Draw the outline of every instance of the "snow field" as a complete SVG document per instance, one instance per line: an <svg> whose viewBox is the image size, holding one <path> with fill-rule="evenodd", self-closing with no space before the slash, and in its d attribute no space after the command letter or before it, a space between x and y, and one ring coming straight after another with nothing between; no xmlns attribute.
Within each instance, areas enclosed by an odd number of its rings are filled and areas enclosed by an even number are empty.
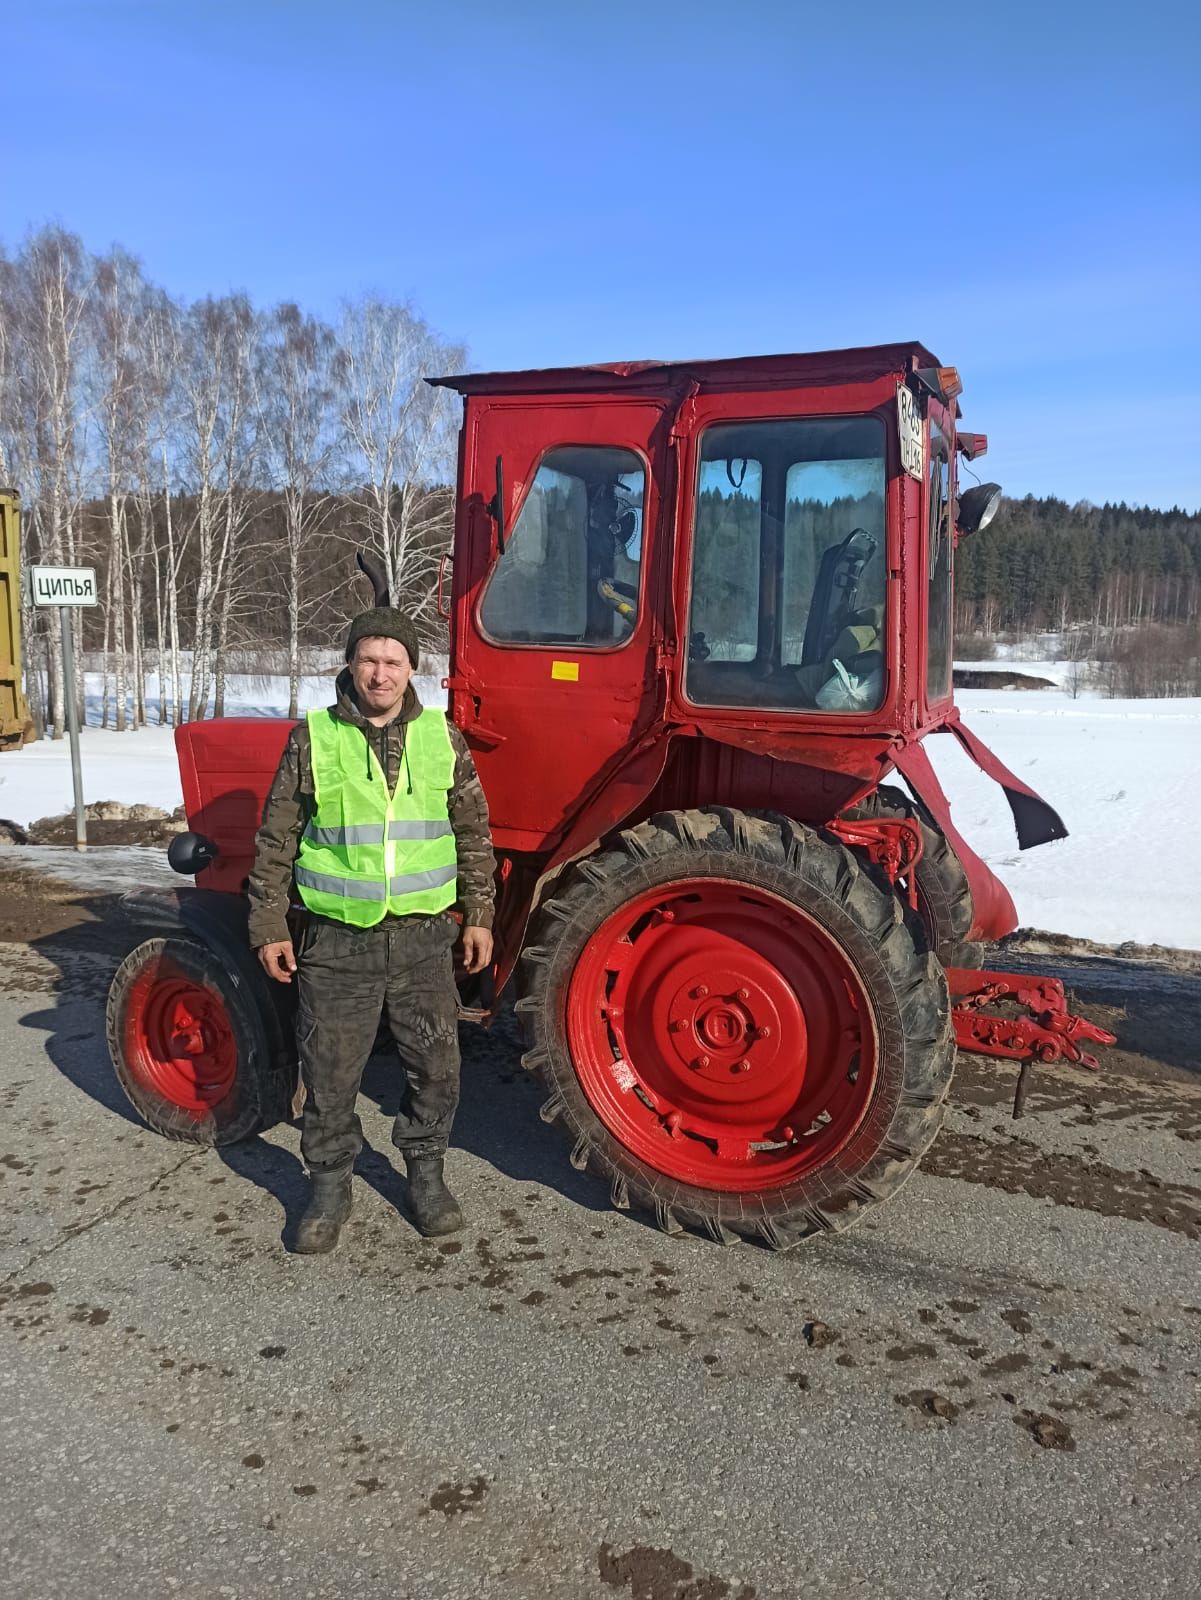
<svg viewBox="0 0 1201 1600"><path fill-rule="evenodd" d="M925 745L964 837L1010 889L1023 925L1109 943L1152 943L1201 950L1201 856L1188 842L1191 830L1181 827L1201 791L1201 699L1141 700L1073 699L1059 691L961 690L955 695L963 720L1013 771L1057 809L1070 837L1023 852L1018 849L1008 805L1001 789L981 773L951 735L932 736Z"/></svg>
<svg viewBox="0 0 1201 1600"><path fill-rule="evenodd" d="M1012 770L1060 811L1071 837L1024 852L1019 851L1004 793L977 769L950 734L931 737L925 745L965 837L1010 889L1023 925L1108 943L1130 941L1201 950L1201 855L1190 842L1192 809L1201 790L1201 699L1122 701L1044 691L963 690L955 696L965 721ZM145 802L171 810L183 802L171 729L155 727L121 734L89 726L81 737L85 801ZM72 809L69 744L45 741L0 756L0 816L21 824ZM246 678L230 681L227 704L230 714L275 716L286 712L287 680ZM302 682L301 709L330 702L331 678L313 677ZM434 706L446 703L439 675L415 679L421 698Z"/></svg>

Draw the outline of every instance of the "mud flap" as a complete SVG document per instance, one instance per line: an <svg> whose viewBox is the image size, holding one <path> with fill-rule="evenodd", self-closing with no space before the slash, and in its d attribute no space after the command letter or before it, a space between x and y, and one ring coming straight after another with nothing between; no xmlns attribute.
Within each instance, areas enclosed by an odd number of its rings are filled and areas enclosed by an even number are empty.
<svg viewBox="0 0 1201 1600"><path fill-rule="evenodd" d="M1013 816L1019 846L1022 850L1068 836L1068 830L1056 811L1040 796L1013 774L983 742L962 723L956 710L947 720L944 730L953 734L976 765L1003 788Z"/></svg>

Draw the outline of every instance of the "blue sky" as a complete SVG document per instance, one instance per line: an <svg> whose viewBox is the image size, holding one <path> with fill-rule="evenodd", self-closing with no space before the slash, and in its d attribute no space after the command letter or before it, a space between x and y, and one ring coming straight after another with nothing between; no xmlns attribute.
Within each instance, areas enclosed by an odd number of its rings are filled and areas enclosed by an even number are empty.
<svg viewBox="0 0 1201 1600"><path fill-rule="evenodd" d="M1197 7L1168 0L969 4L633 3L380 4L375 0L206 0L46 0L7 12L5 114L0 143L0 235L12 248L30 225L57 219L98 250L117 240L141 257L150 276L181 297L242 287L263 304L287 298L332 315L341 296L372 288L410 299L445 336L467 343L475 368L802 350L918 337L963 374L965 423L991 435L985 466L1008 490L1201 509L1201 112L1195 77L1201 36Z"/></svg>

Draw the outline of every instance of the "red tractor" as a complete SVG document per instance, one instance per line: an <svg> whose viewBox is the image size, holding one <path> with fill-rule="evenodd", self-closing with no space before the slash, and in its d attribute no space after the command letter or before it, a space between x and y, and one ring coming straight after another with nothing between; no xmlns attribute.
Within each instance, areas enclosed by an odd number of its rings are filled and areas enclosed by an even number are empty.
<svg viewBox="0 0 1201 1600"><path fill-rule="evenodd" d="M1023 1060L1085 1059L1079 1041L1109 1037L1067 1012L1058 984L979 972L980 948L1018 925L1010 894L959 835L922 741L950 735L1007 794L1022 848L1065 836L1059 816L962 726L952 698L952 574L955 543L985 525L1001 497L995 483L957 491L956 458L982 455L985 437L958 430L960 378L916 343L823 353L673 364L648 362L444 379L464 397L449 616L451 714L471 745L489 802L499 869L495 967L480 980L464 980L464 1014L487 1021L512 978L528 1045L523 1064L546 1085L542 1117L565 1130L572 1164L603 1176L617 1205L651 1209L664 1229L697 1228L722 1241L754 1236L777 1248L848 1221L897 1190L938 1132L958 1045ZM131 895L131 908L162 930L127 957L110 994L109 1038L117 1073L139 1112L163 1134L212 1144L247 1137L285 1114L297 1085L286 990L265 980L247 944L244 893L262 801L291 723L229 719L185 725L176 734L190 829L173 847L173 861L198 887ZM910 791L881 785L895 767Z"/></svg>

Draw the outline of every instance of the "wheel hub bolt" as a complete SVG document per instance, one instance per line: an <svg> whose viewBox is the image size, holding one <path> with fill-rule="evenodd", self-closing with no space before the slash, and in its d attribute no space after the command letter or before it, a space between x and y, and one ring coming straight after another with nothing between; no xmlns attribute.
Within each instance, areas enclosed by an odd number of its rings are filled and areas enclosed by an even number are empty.
<svg viewBox="0 0 1201 1600"><path fill-rule="evenodd" d="M699 999L707 997L709 993L708 985L700 984L693 989L693 997Z"/></svg>
<svg viewBox="0 0 1201 1600"><path fill-rule="evenodd" d="M750 990L746 987L741 987L738 991L738 998L744 1002L748 1001L750 997Z"/></svg>
<svg viewBox="0 0 1201 1600"><path fill-rule="evenodd" d="M674 1033L679 1033L685 1031L687 1027L687 1023L681 1019L676 1019L670 1023L670 1030Z"/></svg>
<svg viewBox="0 0 1201 1600"><path fill-rule="evenodd" d="M699 1069L707 1069L711 1064L711 1057L702 1053L694 1062L694 1066Z"/></svg>
<svg viewBox="0 0 1201 1600"><path fill-rule="evenodd" d="M750 1061L744 1058L735 1063L734 1071L742 1073L750 1070Z"/></svg>
<svg viewBox="0 0 1201 1600"><path fill-rule="evenodd" d="M772 1029L770 1025L764 1025L757 1030L759 1038L768 1039L772 1037Z"/></svg>

